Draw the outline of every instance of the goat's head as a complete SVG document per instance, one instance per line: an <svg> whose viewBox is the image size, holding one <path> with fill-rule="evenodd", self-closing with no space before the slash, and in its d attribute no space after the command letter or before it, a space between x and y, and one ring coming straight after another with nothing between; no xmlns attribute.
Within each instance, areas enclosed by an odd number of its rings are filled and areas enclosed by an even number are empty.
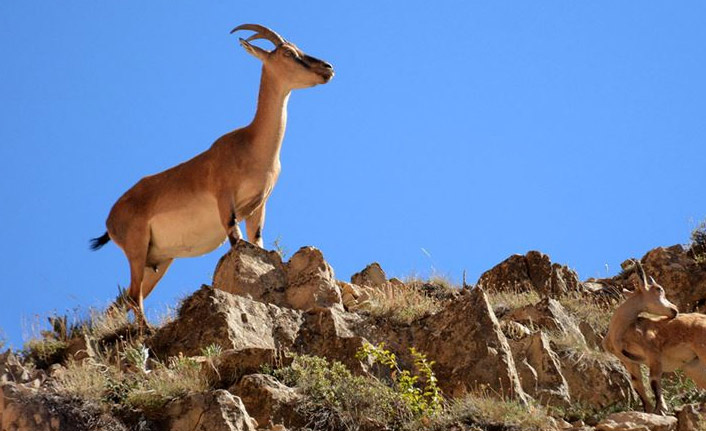
<svg viewBox="0 0 706 431"><path fill-rule="evenodd" d="M649 281L640 262L636 260L635 263L639 280L637 287L630 295L629 301L640 301L640 308L652 314L666 316L674 319L678 314L678 310L676 306L667 299L664 288L660 285L650 276Z"/></svg>
<svg viewBox="0 0 706 431"><path fill-rule="evenodd" d="M241 30L250 30L256 32L246 39L240 38L240 42L247 52L259 59L263 62L265 69L270 71L290 89L305 88L329 82L334 75L333 67L329 63L306 54L293 44L287 41L275 32L263 26L255 24L243 24L233 29L231 33ZM275 47L271 52L250 43L250 42L257 39L265 39L273 43Z"/></svg>

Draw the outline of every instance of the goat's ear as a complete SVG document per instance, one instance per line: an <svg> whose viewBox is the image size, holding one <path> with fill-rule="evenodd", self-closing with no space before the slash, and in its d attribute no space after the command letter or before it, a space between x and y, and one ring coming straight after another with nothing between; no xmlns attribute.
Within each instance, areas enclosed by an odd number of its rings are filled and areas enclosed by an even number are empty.
<svg viewBox="0 0 706 431"><path fill-rule="evenodd" d="M257 46L251 44L241 37L239 40L241 45L248 53L254 56L262 61L264 61L269 53L269 52Z"/></svg>

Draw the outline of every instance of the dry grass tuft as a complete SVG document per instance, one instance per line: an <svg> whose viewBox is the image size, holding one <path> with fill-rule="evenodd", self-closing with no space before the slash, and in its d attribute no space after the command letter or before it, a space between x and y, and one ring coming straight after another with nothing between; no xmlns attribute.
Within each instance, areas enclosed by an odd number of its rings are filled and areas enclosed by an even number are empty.
<svg viewBox="0 0 706 431"><path fill-rule="evenodd" d="M485 292L492 307L506 307L510 310L517 309L526 306L535 304L541 301L542 297L537 292L532 290L528 291L519 291L505 290L501 291L493 290L487 290Z"/></svg>
<svg viewBox="0 0 706 431"><path fill-rule="evenodd" d="M414 321L433 314L439 311L441 307L438 301L434 298L428 296L418 289L411 285L398 286L388 283L386 285L378 289L371 290L370 295L368 310L372 316L384 318L398 324L409 324Z"/></svg>
<svg viewBox="0 0 706 431"><path fill-rule="evenodd" d="M68 362L65 370L58 373L54 382L57 391L61 394L78 397L87 400L100 400L104 395L109 379L118 379L119 371L114 367L90 360L81 362L73 361Z"/></svg>
<svg viewBox="0 0 706 431"><path fill-rule="evenodd" d="M127 394L125 398L126 404L143 412L148 417L158 417L163 407L170 401L193 392L201 392L209 389L207 379L201 372L201 365L192 358L180 356L170 358L168 365L153 370L147 374L143 374L144 377L137 380L135 386Z"/></svg>
<svg viewBox="0 0 706 431"><path fill-rule="evenodd" d="M478 392L469 394L462 398L452 401L445 410L424 429L439 430L445 430L456 424L474 425L481 429L510 429L514 427L524 430L557 430L554 420L550 417L547 409L542 406L533 403L525 405L513 399L501 398L485 391Z"/></svg>

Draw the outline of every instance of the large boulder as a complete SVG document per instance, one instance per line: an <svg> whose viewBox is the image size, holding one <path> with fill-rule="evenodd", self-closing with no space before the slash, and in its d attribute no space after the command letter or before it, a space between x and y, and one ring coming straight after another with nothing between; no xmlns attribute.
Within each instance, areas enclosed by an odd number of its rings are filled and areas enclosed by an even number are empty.
<svg viewBox="0 0 706 431"><path fill-rule="evenodd" d="M503 321L512 321L520 323L524 325L550 331L556 331L576 341L577 343L586 344L583 334L574 320L560 303L554 299L547 297L536 304L524 306L506 313L502 318Z"/></svg>
<svg viewBox="0 0 706 431"><path fill-rule="evenodd" d="M201 289L183 302L176 319L158 330L146 343L161 359L181 353L190 356L200 355L205 347L215 344L224 349L251 355L254 349L270 351L273 356L278 351L292 346L303 321L302 313L296 310L281 308L271 304L266 304L204 285Z"/></svg>
<svg viewBox="0 0 706 431"><path fill-rule="evenodd" d="M568 385L571 396L573 402L598 411L614 405L628 402L635 399L630 381L630 377L621 364L613 357L593 351L589 356L580 351L576 352L565 351L558 352L562 373Z"/></svg>
<svg viewBox="0 0 706 431"><path fill-rule="evenodd" d="M565 407L570 405L571 399L568 385L562 373L559 357L552 349L548 338L542 331L538 331L520 341L511 341L510 343L519 377L523 388L527 393L544 404Z"/></svg>
<svg viewBox="0 0 706 431"><path fill-rule="evenodd" d="M299 427L305 425L306 419L297 412L296 406L304 398L295 389L285 386L272 376L260 374L252 374L244 377L235 385L230 388L230 392L240 397L250 415L255 419L261 427L270 424L285 424L290 427Z"/></svg>
<svg viewBox="0 0 706 431"><path fill-rule="evenodd" d="M357 333L356 329L363 324L363 318L357 314L345 312L334 308L305 314L305 321L295 342L294 350L298 352L324 357L330 360L336 360L342 363L355 372L363 372L361 362L356 359L356 352L368 341Z"/></svg>
<svg viewBox="0 0 706 431"><path fill-rule="evenodd" d="M363 270L351 276L351 283L358 286L377 287L382 287L388 282L386 274L378 263L374 262L365 267Z"/></svg>
<svg viewBox="0 0 706 431"><path fill-rule="evenodd" d="M402 343L408 347L415 346L419 351L427 354L429 360L435 361L434 367L441 389L449 396L455 397L478 389L483 386L491 388L500 395L514 397L524 402L527 398L517 374L512 353L498 321L482 288L475 288L469 293L450 303L445 309L415 324L412 328L411 336L398 335L391 342Z"/></svg>
<svg viewBox="0 0 706 431"><path fill-rule="evenodd" d="M596 431L675 431L677 428L677 419L672 416L665 416L640 412L623 412L611 414L599 423L596 427Z"/></svg>
<svg viewBox="0 0 706 431"><path fill-rule="evenodd" d="M279 254L274 251L268 251L241 239L220 259L215 269L213 279L213 287L237 295L248 296L257 301L278 304L285 303L285 292L287 285L287 278L284 265Z"/></svg>
<svg viewBox="0 0 706 431"><path fill-rule="evenodd" d="M524 255L518 254L511 256L482 275L476 284L489 291L493 290L500 291L520 292L535 291L544 296L558 297L569 292L583 290L576 273L567 267L551 262L549 256L537 251L531 251Z"/></svg>
<svg viewBox="0 0 706 431"><path fill-rule="evenodd" d="M292 308L303 310L317 310L334 307L342 309L341 291L336 281L332 267L325 261L321 251L313 247L302 247L291 257L286 266L287 274L286 305Z"/></svg>
<svg viewBox="0 0 706 431"><path fill-rule="evenodd" d="M257 427L257 422L249 416L241 399L224 390L216 390L210 392L190 394L183 398L172 401L164 408L163 417L160 421L161 429L173 431L255 431Z"/></svg>
<svg viewBox="0 0 706 431"><path fill-rule="evenodd" d="M213 276L213 287L236 295L245 296L257 301L305 311L333 307L342 307L341 293L332 268L325 260L321 251L313 247L303 247L294 254L286 264L282 263L280 255L273 251L267 251L242 239L220 259Z"/></svg>

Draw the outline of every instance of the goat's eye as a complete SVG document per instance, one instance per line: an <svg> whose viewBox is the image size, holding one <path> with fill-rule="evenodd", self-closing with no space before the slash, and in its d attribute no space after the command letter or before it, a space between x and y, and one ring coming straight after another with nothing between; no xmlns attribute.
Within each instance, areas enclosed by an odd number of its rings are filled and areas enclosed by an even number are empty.
<svg viewBox="0 0 706 431"><path fill-rule="evenodd" d="M285 50L284 53L285 56L288 57L292 57L294 55L292 51L290 50Z"/></svg>

